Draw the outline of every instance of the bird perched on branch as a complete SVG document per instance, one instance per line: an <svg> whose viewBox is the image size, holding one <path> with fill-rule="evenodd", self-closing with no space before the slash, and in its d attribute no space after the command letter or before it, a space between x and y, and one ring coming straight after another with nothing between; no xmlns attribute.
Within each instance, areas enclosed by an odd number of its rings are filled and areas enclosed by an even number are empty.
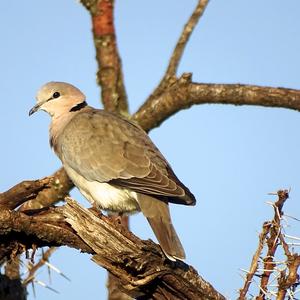
<svg viewBox="0 0 300 300"><path fill-rule="evenodd" d="M60 82L50 82L41 87L36 96L37 104L30 110L29 116L40 109L49 113L52 118L50 129L50 143L63 165L69 177L87 200L100 209L113 212L126 213L141 211L149 222L157 238L164 253L170 260L185 259L184 250L171 221L168 203L173 203L187 205L194 205L196 201L189 189L181 183L164 157L153 143L147 134L137 124L118 115L102 110L93 108L87 105L84 94L71 84Z"/></svg>

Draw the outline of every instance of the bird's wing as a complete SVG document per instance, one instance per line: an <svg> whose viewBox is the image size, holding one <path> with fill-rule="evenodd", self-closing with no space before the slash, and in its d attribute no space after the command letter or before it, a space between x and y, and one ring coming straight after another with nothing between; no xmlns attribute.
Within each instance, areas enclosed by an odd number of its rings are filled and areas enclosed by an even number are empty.
<svg viewBox="0 0 300 300"><path fill-rule="evenodd" d="M127 120L101 110L89 109L77 114L68 124L61 135L59 145L62 161L90 181L109 182L114 185L125 187L144 194L168 197L169 201L184 204L195 204L195 198L188 189L180 182L163 156L155 146L147 135L141 128Z"/></svg>

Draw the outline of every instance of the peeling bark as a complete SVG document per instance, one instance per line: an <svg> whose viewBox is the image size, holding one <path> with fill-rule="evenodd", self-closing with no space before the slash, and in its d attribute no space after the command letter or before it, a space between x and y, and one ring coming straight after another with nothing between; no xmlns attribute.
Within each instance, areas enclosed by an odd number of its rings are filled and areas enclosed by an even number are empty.
<svg viewBox="0 0 300 300"><path fill-rule="evenodd" d="M159 246L151 241L142 241L122 226L118 221L82 207L75 200L68 199L65 207L49 208L42 211L32 212L30 216L24 213L6 210L0 211L0 234L1 238L0 253L0 260L7 258L8 253L1 252L2 248L15 241L13 255L17 255L33 247L50 246L68 246L92 254L92 260L106 269L112 274L118 278L122 291L132 297L144 297L144 299L170 299L170 295L175 299L225 299L189 265L182 263L173 263L166 259Z"/></svg>

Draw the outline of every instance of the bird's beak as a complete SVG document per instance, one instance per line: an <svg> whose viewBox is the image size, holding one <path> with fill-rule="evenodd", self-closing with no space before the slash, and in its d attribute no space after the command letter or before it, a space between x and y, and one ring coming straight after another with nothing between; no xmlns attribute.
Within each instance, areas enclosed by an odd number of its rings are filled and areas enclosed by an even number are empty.
<svg viewBox="0 0 300 300"><path fill-rule="evenodd" d="M33 107L32 108L29 112L29 116L30 116L34 113L40 109L40 104L37 104Z"/></svg>

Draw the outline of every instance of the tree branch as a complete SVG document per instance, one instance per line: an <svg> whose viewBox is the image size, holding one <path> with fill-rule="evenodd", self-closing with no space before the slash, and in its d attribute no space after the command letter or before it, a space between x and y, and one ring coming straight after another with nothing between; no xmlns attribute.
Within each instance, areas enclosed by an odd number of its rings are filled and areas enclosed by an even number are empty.
<svg viewBox="0 0 300 300"><path fill-rule="evenodd" d="M27 249L31 249L32 247L55 246L65 245L86 252L91 252L91 250L73 231L64 221L64 217L62 212L63 208L59 207L34 212L33 215L28 215L22 212L19 212L7 210L0 210L0 234L1 238L0 249L0 263L11 256L15 256L23 252Z"/></svg>
<svg viewBox="0 0 300 300"><path fill-rule="evenodd" d="M40 191L44 189L48 186L50 182L50 178L46 176L46 178L38 180L32 181L23 181L10 189L6 192L0 193L0 208L10 209L14 209L23 203L32 199L35 199Z"/></svg>
<svg viewBox="0 0 300 300"><path fill-rule="evenodd" d="M61 168L52 175L42 180L49 180L49 185L45 188L40 191L37 195L30 200L26 202L20 207L20 211L31 210L46 208L51 206L59 201L63 201L65 197L69 194L70 190L74 187L74 185L68 176L63 168Z"/></svg>
<svg viewBox="0 0 300 300"><path fill-rule="evenodd" d="M29 216L21 212L0 210L0 226L1 248L13 241L18 246L14 252L16 256L26 249L31 248L33 243L37 246L60 246L65 245L93 254L93 261L104 267L120 280L123 291L132 297L143 296L149 299L167 299L171 292L175 296L171 299L225 299L212 286L199 276L193 268L185 264L173 264L166 259L159 246L150 241L142 241L128 231L120 224L103 215L98 215L92 210L85 209L72 200L68 200L66 206L55 208L50 208L44 211L37 212Z"/></svg>
<svg viewBox="0 0 300 300"><path fill-rule="evenodd" d="M192 33L196 26L199 20L203 14L206 7L209 1L210 0L198 0L198 3L189 19L185 25L171 56L167 69L163 77L157 87L149 97L147 101L149 101L164 92L165 89L176 76L176 74L179 64L184 52L186 46Z"/></svg>
<svg viewBox="0 0 300 300"><path fill-rule="evenodd" d="M37 181L21 183L14 188L0 195L0 233L1 237L0 250L0 262L11 255L16 255L33 246L55 246L66 245L93 254L93 260L111 272L120 282L123 290L134 297L149 295L154 299L225 299L203 280L192 267L184 265L171 265L166 261L158 246L150 242L142 241L103 216L97 217L91 212L82 208L71 201L63 208L49 209L37 212L33 209L48 207L66 196L73 185L62 168L54 174L54 179L48 178ZM133 117L146 131L156 127L173 114L194 104L216 103L240 105L256 105L272 107L282 107L300 111L300 91L289 89L233 84L214 84L192 83L190 74L184 74L178 80L175 75L186 44L194 28L206 7L208 0L199 1L194 12L185 26L173 53L165 75L157 88ZM97 73L98 81L101 86L102 99L105 109L119 112L126 115L128 113L126 92L124 86L121 62L117 47L113 16L114 0L80 0L90 13L92 18L94 40L99 71ZM21 209L27 213L4 210L4 208L14 209L25 201ZM72 227L66 224L65 215ZM290 273L294 275L295 266ZM292 277L281 277L286 280ZM297 269L299 264L295 258ZM28 215L30 209L32 215Z"/></svg>
<svg viewBox="0 0 300 300"><path fill-rule="evenodd" d="M23 204L20 208L20 211L29 210L34 210L43 208L48 207L62 200L67 196L69 192L74 186L72 182L67 175L64 169L60 167L60 169L50 176L46 177L42 179L30 181L24 181L16 185L7 191L0 194L0 209L14 209Z"/></svg>
<svg viewBox="0 0 300 300"><path fill-rule="evenodd" d="M128 108L126 92L123 77L121 60L117 49L116 36L114 24L114 0L81 0L81 3L84 5L91 15L92 21L92 27L95 47L96 49L96 57L99 69L97 73L98 84L101 86L101 99L105 109L109 111L117 112L128 116Z"/></svg>
<svg viewBox="0 0 300 300"><path fill-rule="evenodd" d="M265 241L269 232L271 225L271 223L267 221L263 224L262 231L259 236L259 243L256 251L254 255L253 256L250 268L246 276L243 288L242 287L239 291L239 296L238 300L245 300L250 286L259 266L259 260L263 249L265 244Z"/></svg>
<svg viewBox="0 0 300 300"><path fill-rule="evenodd" d="M169 299L172 294L172 299L225 299L220 294L215 291L211 285L203 280L192 267L185 265L173 265L166 259L158 246L150 241L142 241L121 226L114 228L104 221L103 217L99 218L86 209L81 207L76 201L68 200L64 213L67 221L82 239L93 249L96 254L92 258L93 261L105 268L120 280L123 290L128 294L134 297L141 294L148 299ZM172 289L172 293L167 297L168 289Z"/></svg>
<svg viewBox="0 0 300 300"><path fill-rule="evenodd" d="M57 248L55 247L51 247L44 253L42 253L42 258L37 262L39 263L33 264L31 261L30 264L28 266L28 273L27 277L23 280L22 284L23 286L27 286L29 283L33 282L36 276L36 272L49 261L50 256L55 252Z"/></svg>
<svg viewBox="0 0 300 300"><path fill-rule="evenodd" d="M215 103L223 103L240 105L244 104L283 107L291 108L296 110L300 110L300 91L288 89L241 85L209 84L199 84L191 82L191 74L184 74L181 78L175 81L168 87L164 93L157 98L145 103L141 109L134 115L134 119L141 124L144 129L148 130L158 125L168 117L177 112L194 104ZM0 234L2 229L6 228L7 232L1 232L6 235L0 245L0 262L12 253L22 252L25 246L29 248L34 244L41 246L53 243L56 245L56 239L47 243L38 243L39 239L36 241L35 234L43 241L56 234L57 226L57 214L51 215L54 219L52 223L40 225L40 222L32 222L39 216L35 216L32 220L30 216L14 212L2 211L0 214ZM26 184L21 184L0 196L6 207L12 208L17 206L26 199L33 197L37 194L37 208L46 207L63 198L73 185L68 178L64 170L61 169L54 174L54 179L50 180L50 189L46 184L48 179L44 182L32 182L34 187L30 188ZM67 231L65 227L64 230L60 230L60 239L62 244L77 248L78 238L74 233ZM36 201L30 200L29 208L23 206L23 210L31 209ZM80 249L88 251L87 245L80 240L81 244ZM108 269L110 268L105 262L101 262ZM155 286L155 291L158 291L160 287ZM6 233L14 231L13 235ZM118 270L115 276L120 275ZM43 216L43 211L39 217ZM29 240L27 235L30 235Z"/></svg>
<svg viewBox="0 0 300 300"><path fill-rule="evenodd" d="M290 251L288 243L284 239L282 222L283 210L283 206L289 195L287 190L280 190L277 192L278 200L274 203L270 203L274 210L274 216L272 220L264 223L262 231L259 237L259 245L253 257L250 269L247 273L243 287L240 291L239 300L245 300L251 283L254 281L254 276L261 278L260 282L258 296L254 299L261 300L268 299L273 295L277 294L277 299L285 299L287 292L292 296L299 282L299 276L297 273L300 263L300 255ZM275 255L279 245L281 246L286 257L286 261L283 263L278 261ZM276 279L279 285L273 283ZM260 264L262 268L258 268ZM280 268L278 264L282 265ZM265 253L262 259L263 253ZM266 248L264 252L264 247Z"/></svg>
<svg viewBox="0 0 300 300"><path fill-rule="evenodd" d="M263 260L263 268L264 270L261 277L260 290L259 294L256 299L259 300L265 300L265 294L268 290L268 285L270 277L273 271L276 266L274 263L274 259L277 248L280 244L278 242L279 236L281 229L281 217L283 213L282 210L284 203L288 199L289 195L287 190L281 190L277 192L278 200L274 204L273 209L274 207L274 215L269 232L269 237L267 240L267 252L265 257Z"/></svg>
<svg viewBox="0 0 300 300"><path fill-rule="evenodd" d="M281 276L278 280L278 289L277 300L284 300L286 296L288 289L294 288L292 289L295 290L299 285L299 278L298 269L300 265L300 255L298 254L294 254L289 257L288 266L288 274L285 273L287 272L281 272ZM294 299L291 297L289 297L289 299Z"/></svg>
<svg viewBox="0 0 300 300"><path fill-rule="evenodd" d="M178 68L179 63L182 57L184 50L191 35L199 20L203 14L206 7L209 1L210 0L199 0L197 5L195 9L187 23L185 25L178 41L170 59L168 67L166 73L164 77L167 80L171 77L176 75L176 72Z"/></svg>
<svg viewBox="0 0 300 300"><path fill-rule="evenodd" d="M267 87L237 84L213 84L195 83L191 81L191 73L184 73L180 78L175 80L166 88L164 92L156 97L147 100L133 116L132 119L136 121L147 131L158 126L169 117L183 109L186 109L195 104L222 104L245 105L253 105L269 107L278 107L291 109L300 111L300 91L292 89Z"/></svg>

